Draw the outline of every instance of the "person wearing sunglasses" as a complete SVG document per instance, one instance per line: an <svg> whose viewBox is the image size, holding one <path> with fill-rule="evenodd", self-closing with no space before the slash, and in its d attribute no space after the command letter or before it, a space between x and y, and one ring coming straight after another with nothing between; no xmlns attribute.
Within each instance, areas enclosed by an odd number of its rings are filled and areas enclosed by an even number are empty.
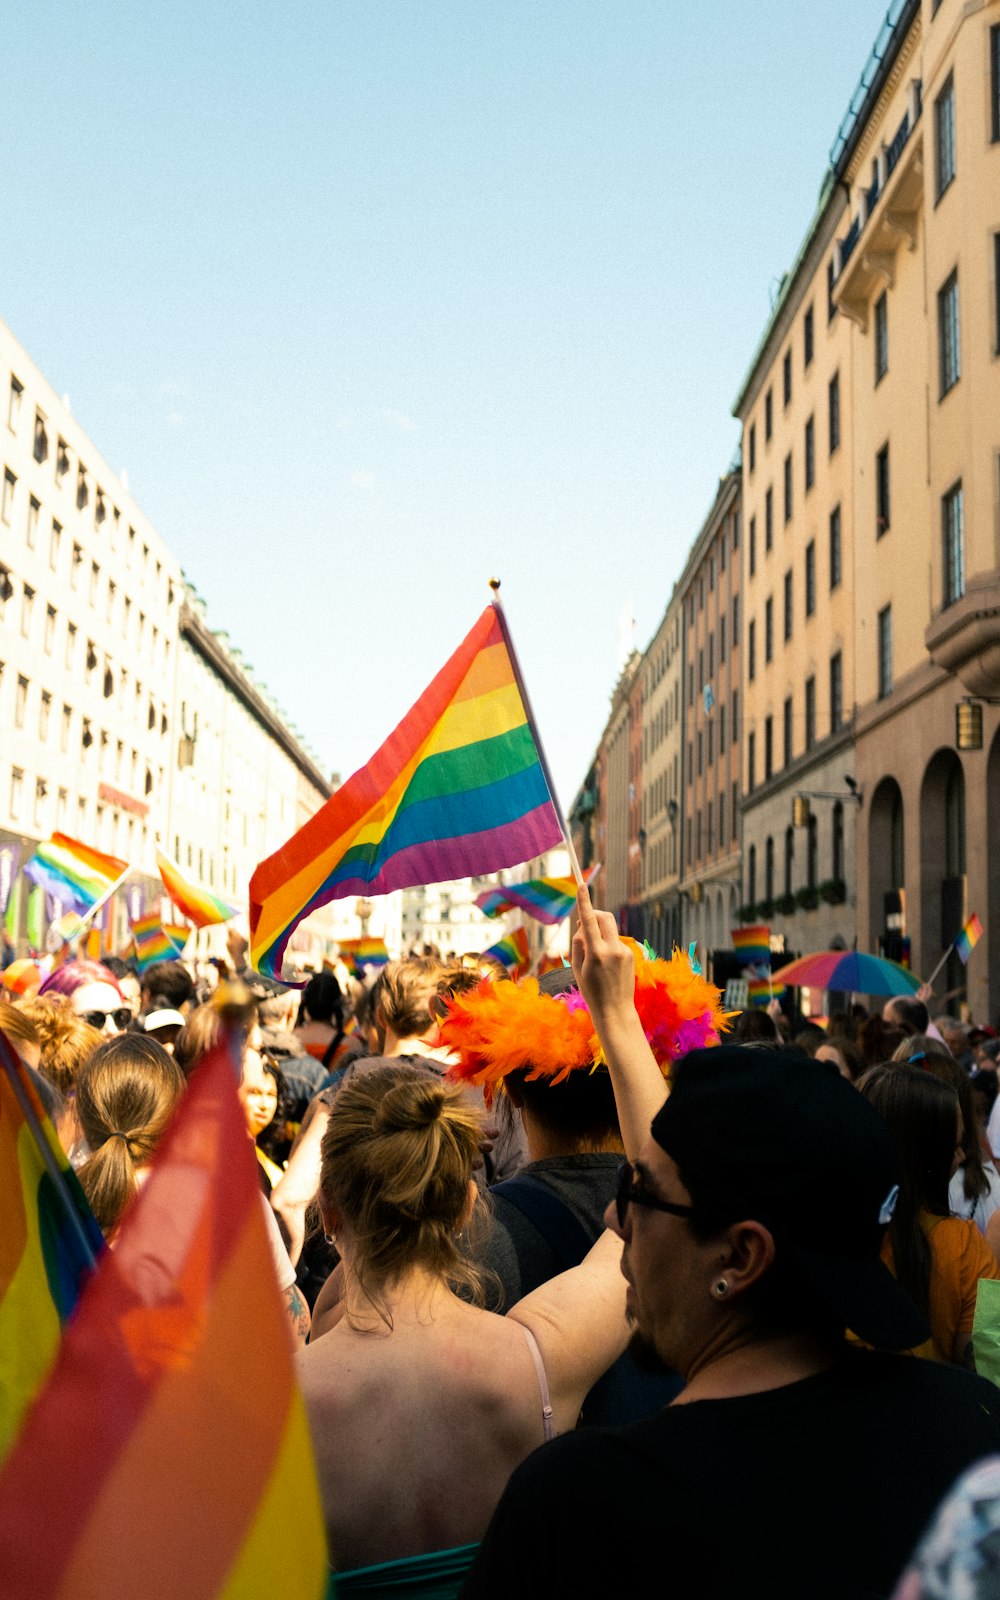
<svg viewBox="0 0 1000 1600"><path fill-rule="evenodd" d="M926 1321L880 1259L900 1180L896 1144L885 1121L832 1066L783 1052L722 1044L686 1053L671 1069L668 1098L637 1018L630 955L608 913L594 912L582 890L573 963L616 1087L630 1080L633 1094L619 1099L627 1163L605 1220L620 1237L634 1350L683 1374L686 1388L660 1413L626 1427L575 1431L537 1451L514 1473L490 1523L462 1594L468 1600L572 1594L576 1600L643 1592L658 1572L663 1587L704 1600L758 1593L775 1600L868 1600L888 1596L937 1503L962 1471L1000 1444L1000 1397L995 1386L964 1370L903 1355L927 1337ZM848 1329L874 1348L851 1345Z"/></svg>
<svg viewBox="0 0 1000 1600"><path fill-rule="evenodd" d="M100 963L83 958L67 962L53 971L42 984L39 994L64 998L70 1009L106 1037L113 1037L127 1029L133 1017L113 974Z"/></svg>

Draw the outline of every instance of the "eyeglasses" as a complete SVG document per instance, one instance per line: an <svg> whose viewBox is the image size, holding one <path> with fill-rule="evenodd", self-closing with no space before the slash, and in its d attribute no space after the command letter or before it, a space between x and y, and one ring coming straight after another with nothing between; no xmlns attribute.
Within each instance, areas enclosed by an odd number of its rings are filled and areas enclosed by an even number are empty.
<svg viewBox="0 0 1000 1600"><path fill-rule="evenodd" d="M657 1196L645 1187L642 1174L632 1162L624 1162L618 1173L615 1198L618 1226L624 1228L629 1204L631 1203L685 1218L692 1218L697 1214L694 1207L667 1201Z"/></svg>
<svg viewBox="0 0 1000 1600"><path fill-rule="evenodd" d="M132 1019L132 1013L128 1007L121 1007L109 1012L97 1010L89 1011L83 1014L83 1020L96 1029L103 1030L109 1016L120 1031L125 1029Z"/></svg>

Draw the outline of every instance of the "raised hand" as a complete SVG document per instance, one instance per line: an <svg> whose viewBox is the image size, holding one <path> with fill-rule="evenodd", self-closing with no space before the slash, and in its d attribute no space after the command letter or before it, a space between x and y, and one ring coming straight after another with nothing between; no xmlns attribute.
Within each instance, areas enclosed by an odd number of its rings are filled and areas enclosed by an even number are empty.
<svg viewBox="0 0 1000 1600"><path fill-rule="evenodd" d="M574 975L596 1024L633 1009L635 966L632 951L621 939L614 916L593 907L588 888L584 886L578 890L577 901L579 924L573 938L571 956Z"/></svg>

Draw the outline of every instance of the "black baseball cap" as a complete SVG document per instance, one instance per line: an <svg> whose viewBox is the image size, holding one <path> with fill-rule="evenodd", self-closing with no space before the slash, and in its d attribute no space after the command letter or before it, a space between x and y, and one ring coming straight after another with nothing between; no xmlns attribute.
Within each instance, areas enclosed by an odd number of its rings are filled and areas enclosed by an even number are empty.
<svg viewBox="0 0 1000 1600"><path fill-rule="evenodd" d="M761 1222L771 1231L779 1260L801 1276L857 1337L883 1350L909 1350L929 1340L930 1331L920 1312L880 1258L882 1240L898 1194L899 1172L895 1140L884 1120L831 1063L789 1057L780 1051L721 1045L689 1053L672 1068L670 1096L652 1123L652 1137L675 1163L709 1220L717 1217L721 1226L744 1218Z"/></svg>

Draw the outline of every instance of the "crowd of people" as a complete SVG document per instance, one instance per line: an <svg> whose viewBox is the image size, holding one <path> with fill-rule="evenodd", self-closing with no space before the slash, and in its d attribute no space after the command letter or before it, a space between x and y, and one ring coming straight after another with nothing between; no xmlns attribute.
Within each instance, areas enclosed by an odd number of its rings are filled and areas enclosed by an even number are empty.
<svg viewBox="0 0 1000 1600"><path fill-rule="evenodd" d="M679 1594L960 1599L1000 1593L1000 1369L980 1354L1000 1345L981 1282L1000 1279L1000 1038L949 1016L931 1016L925 998L893 998L878 1012L852 1006L816 1027L785 1004L725 1017L717 994L683 955L661 962L626 939L582 892L571 966L516 983L491 961L415 955L390 963L366 984L324 967L300 991L258 976L234 930L227 963L159 962L139 975L128 960L67 959L50 971L16 960L0 974L0 1029L30 1074L111 1248L191 1077L223 1032L213 993L220 978L239 981L244 994L239 1101L257 1160L261 1205L313 1440L336 1594L615 1595L661 1571Z"/></svg>

